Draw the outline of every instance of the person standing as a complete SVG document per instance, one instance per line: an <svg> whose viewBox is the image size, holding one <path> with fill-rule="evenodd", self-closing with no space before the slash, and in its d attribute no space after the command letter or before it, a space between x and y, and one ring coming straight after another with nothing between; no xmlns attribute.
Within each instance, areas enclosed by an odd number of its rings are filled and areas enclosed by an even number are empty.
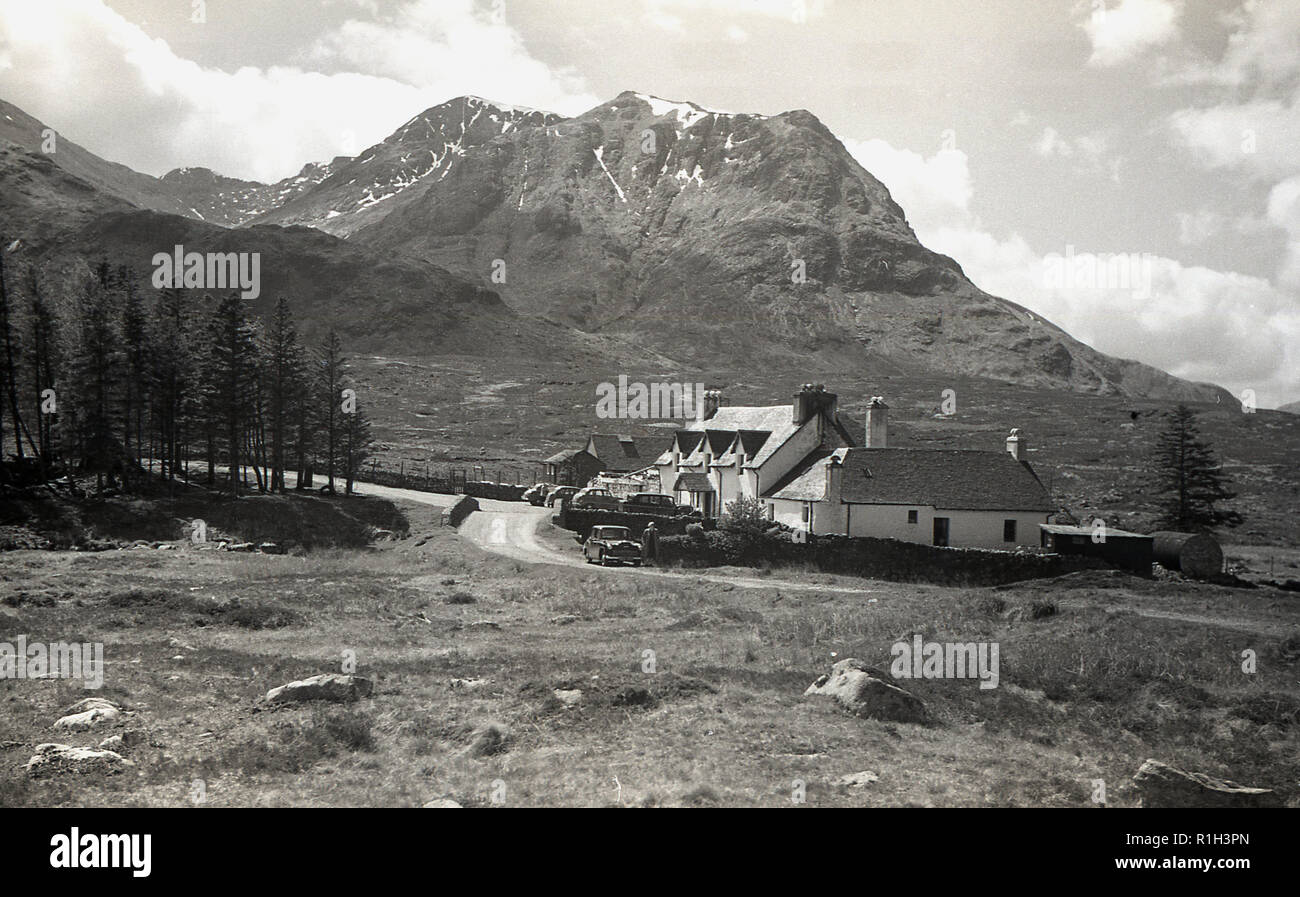
<svg viewBox="0 0 1300 897"><path fill-rule="evenodd" d="M641 538L643 562L648 563L656 562L658 549L658 539L657 528L652 520L643 531Z"/></svg>

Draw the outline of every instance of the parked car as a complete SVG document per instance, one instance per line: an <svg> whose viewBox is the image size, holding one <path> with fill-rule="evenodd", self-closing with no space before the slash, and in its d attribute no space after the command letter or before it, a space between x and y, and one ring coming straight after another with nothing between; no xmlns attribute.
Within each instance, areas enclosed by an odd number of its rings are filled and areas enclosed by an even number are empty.
<svg viewBox="0 0 1300 897"><path fill-rule="evenodd" d="M545 500L546 506L559 506L565 501L571 499L578 491L578 487L570 486L560 486L547 493Z"/></svg>
<svg viewBox="0 0 1300 897"><path fill-rule="evenodd" d="M619 510L621 502L606 488L593 486L581 489L574 495L570 503L573 508Z"/></svg>
<svg viewBox="0 0 1300 897"><path fill-rule="evenodd" d="M613 564L631 563L635 566L640 566L642 562L642 549L640 543L633 540L627 526L594 526L583 546L584 557L588 563L598 563L605 566Z"/></svg>
<svg viewBox="0 0 1300 897"><path fill-rule="evenodd" d="M540 505L546 490L550 484L538 483L525 490L521 498L533 505Z"/></svg>
<svg viewBox="0 0 1300 897"><path fill-rule="evenodd" d="M621 510L631 513L640 513L664 515L675 515L679 513L679 507L672 496L656 493L641 492L631 495L621 503Z"/></svg>

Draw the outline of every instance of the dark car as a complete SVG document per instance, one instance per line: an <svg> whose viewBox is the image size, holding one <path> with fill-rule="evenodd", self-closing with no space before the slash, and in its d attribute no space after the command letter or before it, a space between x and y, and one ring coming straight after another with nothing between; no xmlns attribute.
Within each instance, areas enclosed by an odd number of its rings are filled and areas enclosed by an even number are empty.
<svg viewBox="0 0 1300 897"><path fill-rule="evenodd" d="M545 492L549 488L549 484L538 483L525 490L522 495L522 499L534 505L541 505Z"/></svg>
<svg viewBox="0 0 1300 897"><path fill-rule="evenodd" d="M621 505L621 510L632 513L654 514L672 516L680 513L679 507L671 496L657 493L642 492L633 494L623 501Z"/></svg>
<svg viewBox="0 0 1300 897"><path fill-rule="evenodd" d="M587 487L576 493L571 500L571 506L575 508L594 509L619 510L621 505L620 500L611 494L610 490L599 487Z"/></svg>
<svg viewBox="0 0 1300 897"><path fill-rule="evenodd" d="M591 531L583 546L584 557L588 563L597 563L607 566L613 564L631 563L635 566L640 566L642 562L642 551L640 543L632 539L629 528L621 526L595 526Z"/></svg>
<svg viewBox="0 0 1300 897"><path fill-rule="evenodd" d="M544 503L548 506L560 506L566 501L571 499L579 491L577 486L560 486L547 493Z"/></svg>

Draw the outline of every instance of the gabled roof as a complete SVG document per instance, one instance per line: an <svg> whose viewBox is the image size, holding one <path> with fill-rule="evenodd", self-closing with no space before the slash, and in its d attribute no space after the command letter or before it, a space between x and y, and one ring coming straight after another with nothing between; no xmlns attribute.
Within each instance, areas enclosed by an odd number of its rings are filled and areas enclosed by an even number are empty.
<svg viewBox="0 0 1300 897"><path fill-rule="evenodd" d="M557 453L545 459L544 463L557 464L567 463L578 459L579 456L585 455L594 458L584 449L566 450Z"/></svg>
<svg viewBox="0 0 1300 897"><path fill-rule="evenodd" d="M703 473L688 472L679 474L672 491L703 492L714 492L715 490L707 475Z"/></svg>
<svg viewBox="0 0 1300 897"><path fill-rule="evenodd" d="M878 449L850 448L833 453L842 459L840 500L853 503L928 506L943 510L1006 510L1047 512L1053 510L1048 494L1028 464L999 451L891 448ZM829 454L821 452L810 455L768 492L763 497L817 500L824 495Z"/></svg>
<svg viewBox="0 0 1300 897"><path fill-rule="evenodd" d="M665 441L663 437L633 437L621 435L594 434L589 438L588 446L594 455L604 463L607 469L618 472L635 470L644 467L653 462L661 452Z"/></svg>

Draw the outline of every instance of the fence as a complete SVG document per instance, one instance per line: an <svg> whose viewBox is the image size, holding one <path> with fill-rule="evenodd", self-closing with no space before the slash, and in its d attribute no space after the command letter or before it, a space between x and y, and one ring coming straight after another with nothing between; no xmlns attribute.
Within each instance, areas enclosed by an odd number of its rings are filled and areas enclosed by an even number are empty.
<svg viewBox="0 0 1300 897"><path fill-rule="evenodd" d="M358 473L360 478L374 484L417 491L447 494L465 494L501 500L521 500L522 492L536 481L531 473L515 468L489 467L485 465L455 466L447 464L409 463L400 460L397 467L380 466L375 458Z"/></svg>

